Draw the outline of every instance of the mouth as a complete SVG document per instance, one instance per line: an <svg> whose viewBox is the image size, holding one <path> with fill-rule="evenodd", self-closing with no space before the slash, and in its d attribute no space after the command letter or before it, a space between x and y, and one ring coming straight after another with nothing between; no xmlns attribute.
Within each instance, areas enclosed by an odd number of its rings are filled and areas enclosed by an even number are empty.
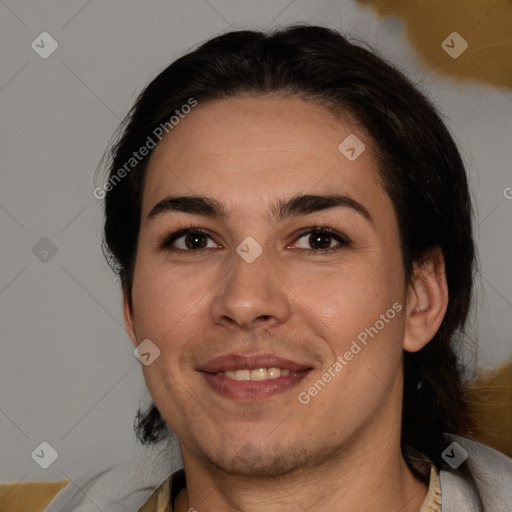
<svg viewBox="0 0 512 512"><path fill-rule="evenodd" d="M218 394L233 400L252 401L262 400L286 391L298 385L312 370L312 366L282 358L269 354L246 356L235 354L229 354L210 360L198 370L211 390Z"/></svg>
<svg viewBox="0 0 512 512"><path fill-rule="evenodd" d="M291 375L294 376L298 375L298 372L292 372L288 369L284 368L269 367L271 368L245 369L228 370L221 372L217 372L216 375L222 375L227 378L238 381L260 381L276 379L282 377L280 376L286 377Z"/></svg>

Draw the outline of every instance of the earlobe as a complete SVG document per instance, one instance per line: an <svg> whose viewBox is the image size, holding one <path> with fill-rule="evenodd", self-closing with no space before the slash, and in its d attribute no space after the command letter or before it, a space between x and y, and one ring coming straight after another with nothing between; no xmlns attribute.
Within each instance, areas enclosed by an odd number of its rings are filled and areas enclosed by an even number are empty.
<svg viewBox="0 0 512 512"><path fill-rule="evenodd" d="M444 257L441 249L437 247L429 250L423 263L414 265L414 275L408 293L406 311L406 324L403 349L409 352L416 352L425 346L434 336L438 330L445 315L448 303L448 288L446 277Z"/></svg>
<svg viewBox="0 0 512 512"><path fill-rule="evenodd" d="M127 296L127 292L123 292L123 313L124 323L126 331L132 342L135 347L138 345L135 333L135 324L133 311L129 303Z"/></svg>

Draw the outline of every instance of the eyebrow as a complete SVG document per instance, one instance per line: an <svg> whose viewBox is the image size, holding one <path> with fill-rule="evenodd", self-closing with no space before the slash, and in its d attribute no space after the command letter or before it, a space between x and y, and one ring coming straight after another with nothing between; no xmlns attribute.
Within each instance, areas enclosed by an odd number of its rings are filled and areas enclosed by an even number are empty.
<svg viewBox="0 0 512 512"><path fill-rule="evenodd" d="M335 194L320 195L304 194L298 194L290 198L278 200L270 205L271 218L276 223L292 216L305 215L324 210L335 208L346 208L355 211L371 223L375 223L369 212L361 203L347 196ZM210 197L195 195L188 195L184 196L169 196L160 201L152 208L147 217L148 221L165 213L175 211L206 216L226 220L230 216L222 203Z"/></svg>

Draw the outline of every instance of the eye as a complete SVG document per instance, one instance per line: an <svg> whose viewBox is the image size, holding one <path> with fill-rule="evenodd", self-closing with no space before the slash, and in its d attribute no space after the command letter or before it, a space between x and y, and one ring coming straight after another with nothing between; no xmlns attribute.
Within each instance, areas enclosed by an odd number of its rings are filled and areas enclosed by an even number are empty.
<svg viewBox="0 0 512 512"><path fill-rule="evenodd" d="M303 235L297 239L299 243L301 239L305 239L304 245L309 245L309 247L298 247L301 249L308 250L308 254L317 253L325 253L334 251L346 246L350 246L351 243L349 239L332 229L325 226L319 226L321 227L310 228L301 234ZM339 244L333 247L331 242L335 241Z"/></svg>
<svg viewBox="0 0 512 512"><path fill-rule="evenodd" d="M206 249L218 248L218 245L214 243L209 232L197 226L190 226L187 228L181 229L165 237L159 244L159 250L195 252ZM351 245L351 241L345 236L326 226L320 226L301 231L299 238L295 238L296 243L305 238L305 241L301 244L309 244L309 247L299 247L299 249L308 251L308 254L319 254L332 252L341 248ZM334 240L338 243L334 247L331 245ZM208 238L213 245L208 246Z"/></svg>
<svg viewBox="0 0 512 512"><path fill-rule="evenodd" d="M218 246L214 244L214 247L207 247L208 240L206 239L211 238L208 232L198 227L191 226L193 227L185 228L173 233L165 238L159 245L160 249L189 251L195 251L201 249L214 248Z"/></svg>

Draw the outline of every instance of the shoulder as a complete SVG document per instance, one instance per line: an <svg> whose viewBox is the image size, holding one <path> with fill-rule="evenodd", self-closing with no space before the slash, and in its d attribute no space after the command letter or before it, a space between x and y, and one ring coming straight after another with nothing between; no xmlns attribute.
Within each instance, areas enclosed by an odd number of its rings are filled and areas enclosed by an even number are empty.
<svg viewBox="0 0 512 512"><path fill-rule="evenodd" d="M463 437L446 434L447 447L444 458L453 469L441 469L440 474L440 480L443 508L443 512L458 512L462 510L470 512L512 512L512 459L500 452L482 444Z"/></svg>
<svg viewBox="0 0 512 512"><path fill-rule="evenodd" d="M151 496L160 489L160 502L166 498L164 494L166 481L174 472L183 467L177 439L174 435L167 443L161 443L153 446L135 449L127 453L125 457L106 468L99 470L90 470L76 476L58 493L43 512L50 512L85 511L90 509L90 502L94 503L97 509L113 511L112 505L116 505L115 510L137 511L149 501L148 507L143 511L150 510L153 505L159 503L156 497L151 501Z"/></svg>
<svg viewBox="0 0 512 512"><path fill-rule="evenodd" d="M171 477L168 477L160 486L150 497L146 502L137 512L172 512L170 497L171 483Z"/></svg>
<svg viewBox="0 0 512 512"><path fill-rule="evenodd" d="M186 479L184 469L182 468L170 475L154 493L150 497L143 507L138 510L138 512L172 512L175 499L179 492L186 487Z"/></svg>

